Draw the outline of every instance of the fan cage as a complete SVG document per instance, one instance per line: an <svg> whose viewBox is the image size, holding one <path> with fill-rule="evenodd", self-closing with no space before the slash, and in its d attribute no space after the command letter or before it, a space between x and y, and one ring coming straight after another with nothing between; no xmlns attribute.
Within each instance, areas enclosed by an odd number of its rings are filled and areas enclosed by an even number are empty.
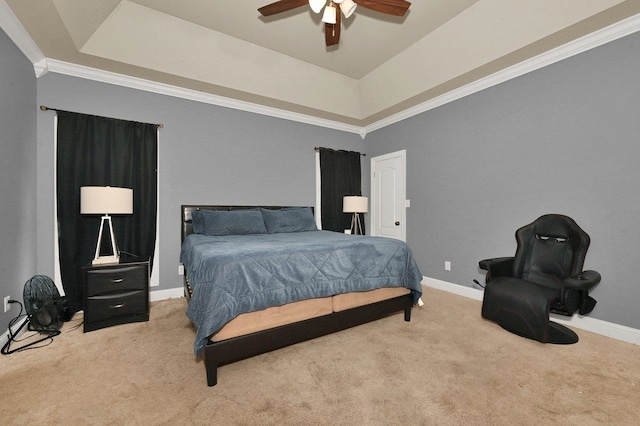
<svg viewBox="0 0 640 426"><path fill-rule="evenodd" d="M26 282L24 287L23 298L26 311L29 317L29 329L43 333L55 333L59 331L63 324L63 320L58 309L58 303L60 295L54 283L48 276L40 275L36 275Z"/></svg>

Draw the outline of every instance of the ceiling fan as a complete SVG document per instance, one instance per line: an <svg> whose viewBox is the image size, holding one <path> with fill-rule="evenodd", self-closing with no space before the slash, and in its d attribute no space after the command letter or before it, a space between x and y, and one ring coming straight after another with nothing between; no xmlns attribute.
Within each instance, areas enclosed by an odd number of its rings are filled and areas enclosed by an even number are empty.
<svg viewBox="0 0 640 426"><path fill-rule="evenodd" d="M358 6L382 13L397 16L404 16L411 5L410 2L403 0L280 0L260 8L257 10L264 16L269 16L284 12L309 4L314 13L320 13L324 7L324 11L322 20L325 24L325 36L326 46L333 46L339 43L341 24L341 11L345 18L349 18Z"/></svg>

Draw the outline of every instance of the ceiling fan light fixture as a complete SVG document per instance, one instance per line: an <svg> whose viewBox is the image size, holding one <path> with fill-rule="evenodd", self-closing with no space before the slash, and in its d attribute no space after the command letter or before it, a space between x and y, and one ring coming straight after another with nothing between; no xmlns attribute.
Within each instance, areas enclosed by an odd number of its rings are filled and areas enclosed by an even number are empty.
<svg viewBox="0 0 640 426"><path fill-rule="evenodd" d="M312 10L316 14L320 12L325 5L326 4L326 0L309 0L309 4Z"/></svg>
<svg viewBox="0 0 640 426"><path fill-rule="evenodd" d="M340 8L345 18L349 18L355 11L357 7L357 4L351 0L342 0L340 3Z"/></svg>
<svg viewBox="0 0 640 426"><path fill-rule="evenodd" d="M404 16L411 5L411 2L404 0L278 0L272 3L257 9L262 16L269 16L293 10L303 6L308 3L313 12L318 14L324 9L322 20L324 24L325 43L327 47L339 45L342 19L342 13L346 19L351 17L358 6L362 6L369 10L384 14L396 16Z"/></svg>
<svg viewBox="0 0 640 426"><path fill-rule="evenodd" d="M336 24L337 20L336 15L337 12L336 7L331 4L325 7L323 16L322 21L327 24Z"/></svg>

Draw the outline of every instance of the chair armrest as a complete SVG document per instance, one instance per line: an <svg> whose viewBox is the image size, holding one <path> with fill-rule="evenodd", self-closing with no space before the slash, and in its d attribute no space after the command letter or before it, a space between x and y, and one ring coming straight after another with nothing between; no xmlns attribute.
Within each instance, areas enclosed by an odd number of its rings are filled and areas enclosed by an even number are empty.
<svg viewBox="0 0 640 426"><path fill-rule="evenodd" d="M479 262L479 267L484 270L489 271L489 275L492 277L507 276L512 276L513 270L514 257L502 257L496 258L486 259Z"/></svg>
<svg viewBox="0 0 640 426"><path fill-rule="evenodd" d="M590 270L586 270L588 271L583 271L576 275L570 277L565 280L563 284L565 288L582 291L588 291L601 281L601 276L598 272Z"/></svg>

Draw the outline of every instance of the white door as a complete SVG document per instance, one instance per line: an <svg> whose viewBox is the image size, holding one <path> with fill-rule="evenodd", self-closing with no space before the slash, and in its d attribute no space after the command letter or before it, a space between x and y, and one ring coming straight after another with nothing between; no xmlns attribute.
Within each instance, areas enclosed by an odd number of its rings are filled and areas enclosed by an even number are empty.
<svg viewBox="0 0 640 426"><path fill-rule="evenodd" d="M406 149L396 152L371 158L371 235L390 237L406 241L406 163Z"/></svg>

